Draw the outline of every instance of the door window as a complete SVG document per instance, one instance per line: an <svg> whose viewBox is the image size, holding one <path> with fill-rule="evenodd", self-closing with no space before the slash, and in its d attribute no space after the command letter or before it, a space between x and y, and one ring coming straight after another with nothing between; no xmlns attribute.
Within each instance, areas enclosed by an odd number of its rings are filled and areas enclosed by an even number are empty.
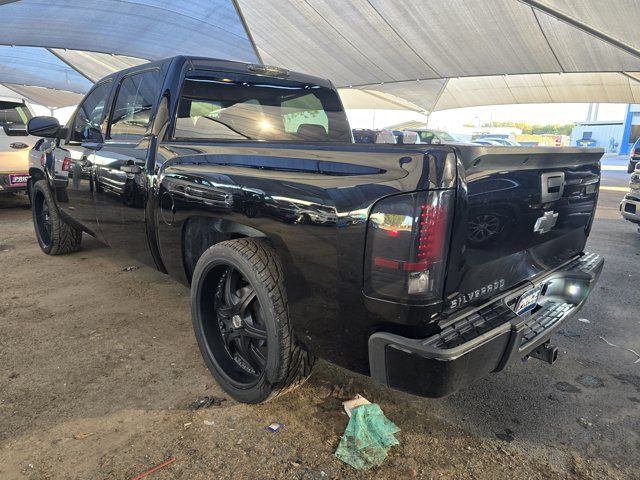
<svg viewBox="0 0 640 480"><path fill-rule="evenodd" d="M110 127L110 138L117 140L138 141L144 136L149 125L153 108L159 93L160 73L156 70L131 75L124 78L119 89Z"/></svg>
<svg viewBox="0 0 640 480"><path fill-rule="evenodd" d="M106 112L105 108L111 89L112 82L108 81L98 85L91 91L79 107L73 124L71 140L80 142L85 141L93 141L100 142L103 138L103 133L101 128L101 124Z"/></svg>

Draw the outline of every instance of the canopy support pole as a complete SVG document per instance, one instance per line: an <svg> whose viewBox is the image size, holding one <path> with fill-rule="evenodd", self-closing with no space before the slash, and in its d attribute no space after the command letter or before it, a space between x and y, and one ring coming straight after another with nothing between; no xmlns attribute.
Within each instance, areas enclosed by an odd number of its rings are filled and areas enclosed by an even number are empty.
<svg viewBox="0 0 640 480"><path fill-rule="evenodd" d="M619 40L568 15L554 9L550 6L538 0L518 0L520 2L545 13L581 31L597 38L640 59L640 51L630 45Z"/></svg>
<svg viewBox="0 0 640 480"><path fill-rule="evenodd" d="M51 48L46 48L46 50L75 71L87 79L92 83L96 83L95 82L100 79L93 79L81 71L77 68L71 63L57 53ZM83 93L81 92L75 92L78 93Z"/></svg>
<svg viewBox="0 0 640 480"><path fill-rule="evenodd" d="M249 28L243 13L237 0L232 0L237 13L253 49L257 59L260 64L264 64L252 34Z"/></svg>

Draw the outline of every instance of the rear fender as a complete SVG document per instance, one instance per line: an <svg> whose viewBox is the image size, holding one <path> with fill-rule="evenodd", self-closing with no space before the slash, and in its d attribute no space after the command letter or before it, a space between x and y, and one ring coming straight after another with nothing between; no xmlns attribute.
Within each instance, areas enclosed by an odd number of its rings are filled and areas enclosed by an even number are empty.
<svg viewBox="0 0 640 480"><path fill-rule="evenodd" d="M198 260L207 249L216 244L223 241L239 238L267 238L266 234L252 227L225 219L203 216L191 216L184 222L182 230L182 258L185 274L189 283Z"/></svg>

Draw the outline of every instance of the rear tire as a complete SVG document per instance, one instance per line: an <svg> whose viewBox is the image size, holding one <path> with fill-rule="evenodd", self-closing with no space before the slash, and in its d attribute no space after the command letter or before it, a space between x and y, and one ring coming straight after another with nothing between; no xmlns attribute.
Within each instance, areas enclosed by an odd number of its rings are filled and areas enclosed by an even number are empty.
<svg viewBox="0 0 640 480"><path fill-rule="evenodd" d="M35 231L38 242L43 252L50 255L58 255L70 253L77 251L80 247L82 238L82 230L79 229L65 222L59 212L48 184L45 180L39 180L33 186L31 192L31 206Z"/></svg>
<svg viewBox="0 0 640 480"><path fill-rule="evenodd" d="M246 403L259 403L269 400L302 384L309 376L315 359L295 338L289 317L282 265L275 251L265 241L249 239L238 239L219 243L209 248L198 260L192 279L191 292L193 325L200 350L207 366L221 387L235 400Z"/></svg>

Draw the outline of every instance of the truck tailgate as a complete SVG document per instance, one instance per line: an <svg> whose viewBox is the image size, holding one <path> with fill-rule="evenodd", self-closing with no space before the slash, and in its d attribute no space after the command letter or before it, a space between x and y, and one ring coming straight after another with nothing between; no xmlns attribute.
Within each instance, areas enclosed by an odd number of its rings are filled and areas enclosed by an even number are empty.
<svg viewBox="0 0 640 480"><path fill-rule="evenodd" d="M593 219L599 191L602 149L497 147L488 147L457 145L459 180L456 210L445 292L445 311L451 311L479 304L501 292L523 285L540 275L558 267L583 251Z"/></svg>

